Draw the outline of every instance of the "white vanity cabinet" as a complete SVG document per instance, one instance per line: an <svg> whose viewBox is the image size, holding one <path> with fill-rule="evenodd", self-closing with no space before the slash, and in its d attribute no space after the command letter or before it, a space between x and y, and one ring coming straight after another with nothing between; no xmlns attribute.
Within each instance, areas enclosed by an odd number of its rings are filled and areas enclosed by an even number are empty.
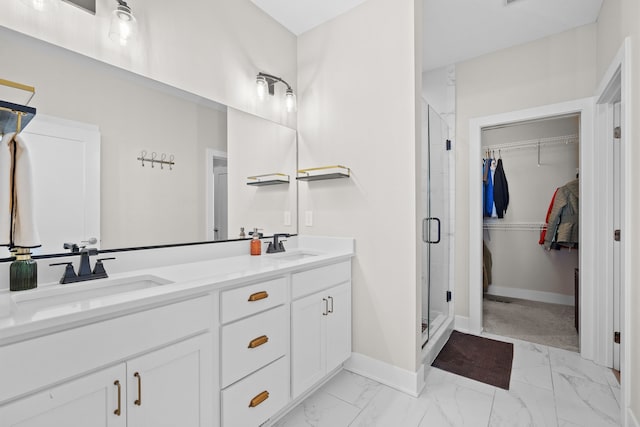
<svg viewBox="0 0 640 427"><path fill-rule="evenodd" d="M0 424L4 427L49 427L54 426L77 427L127 427L126 411L124 407L126 368L124 364L119 365L84 376L80 378L49 389L0 407ZM119 416L116 412L118 408L122 409ZM118 387L120 391L120 401L118 397Z"/></svg>
<svg viewBox="0 0 640 427"><path fill-rule="evenodd" d="M282 277L221 292L221 325L220 341L221 363L220 369L221 387L221 424L226 427L241 426L259 426L289 403L289 367L288 363L289 323L288 319L287 278Z"/></svg>
<svg viewBox="0 0 640 427"><path fill-rule="evenodd" d="M351 278L350 262L345 262L294 274L292 278L292 294L294 298L291 305L291 353L292 397L295 398L306 391L350 357L351 351ZM304 296L309 290L315 293Z"/></svg>
<svg viewBox="0 0 640 427"><path fill-rule="evenodd" d="M202 413L210 413L207 387L200 380L201 376L206 378L210 371L212 342L209 333L199 336L150 353L137 358L43 391L0 407L0 424L4 427L50 427L54 426L75 427L114 427L175 426L194 427L209 425L200 423Z"/></svg>
<svg viewBox="0 0 640 427"><path fill-rule="evenodd" d="M209 295L78 327L0 347L0 378L4 379L0 387L0 409L0 426L5 427L91 427L95 426L136 427L152 426L157 427L208 427L213 425L213 340L210 332L212 300Z"/></svg>

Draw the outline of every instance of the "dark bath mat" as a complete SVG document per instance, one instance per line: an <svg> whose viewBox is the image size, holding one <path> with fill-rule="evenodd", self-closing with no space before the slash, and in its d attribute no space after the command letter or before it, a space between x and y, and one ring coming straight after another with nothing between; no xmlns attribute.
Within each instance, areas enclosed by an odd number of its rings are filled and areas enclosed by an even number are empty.
<svg viewBox="0 0 640 427"><path fill-rule="evenodd" d="M459 332L454 330L449 339L431 366L478 381L508 390L509 387L513 356L513 344L499 341Z"/></svg>

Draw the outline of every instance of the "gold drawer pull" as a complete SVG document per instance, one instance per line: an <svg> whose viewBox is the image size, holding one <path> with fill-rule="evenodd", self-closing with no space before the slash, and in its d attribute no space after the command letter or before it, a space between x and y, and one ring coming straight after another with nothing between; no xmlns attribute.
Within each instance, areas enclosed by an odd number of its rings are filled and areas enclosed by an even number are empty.
<svg viewBox="0 0 640 427"><path fill-rule="evenodd" d="M249 407L252 408L252 407L256 407L269 398L269 392L267 391L263 391L252 399L250 402Z"/></svg>
<svg viewBox="0 0 640 427"><path fill-rule="evenodd" d="M258 292L251 295L250 296L248 300L250 302L261 300L269 297L268 293L265 291L260 291L262 292Z"/></svg>
<svg viewBox="0 0 640 427"><path fill-rule="evenodd" d="M249 344L248 348L252 349L260 346L268 342L269 338L265 335L259 337L252 340Z"/></svg>
<svg viewBox="0 0 640 427"><path fill-rule="evenodd" d="M118 416L121 416L121 385L118 379L114 383L114 384L117 388L117 402L118 400L117 408L118 409L114 410L114 414Z"/></svg>
<svg viewBox="0 0 640 427"><path fill-rule="evenodd" d="M138 386L138 400L137 398L134 402L135 405L140 406L141 406L141 388L142 390L141 381L141 377L139 373L137 372L135 372L133 376L137 378Z"/></svg>

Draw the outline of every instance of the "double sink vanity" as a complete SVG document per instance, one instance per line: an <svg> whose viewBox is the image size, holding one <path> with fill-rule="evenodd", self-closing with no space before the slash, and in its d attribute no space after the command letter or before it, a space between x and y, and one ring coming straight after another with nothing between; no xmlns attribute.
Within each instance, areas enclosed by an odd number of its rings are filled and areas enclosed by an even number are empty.
<svg viewBox="0 0 640 427"><path fill-rule="evenodd" d="M115 272L108 278L64 285L50 284L25 292L0 291L0 425L5 426L57 426L74 427L103 426L181 426L255 426L271 424L334 373L351 354L351 258L354 254L353 239L298 237L290 237L286 253L248 256L248 240L213 244L197 258L184 263L179 252L198 253L196 248L168 248L143 255L121 252L110 266ZM140 256L154 259L141 267Z"/></svg>

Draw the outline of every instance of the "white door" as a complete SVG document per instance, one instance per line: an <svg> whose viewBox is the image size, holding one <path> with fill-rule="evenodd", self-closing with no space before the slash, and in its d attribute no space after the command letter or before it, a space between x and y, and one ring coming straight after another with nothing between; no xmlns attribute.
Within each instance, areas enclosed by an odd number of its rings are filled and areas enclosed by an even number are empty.
<svg viewBox="0 0 640 427"><path fill-rule="evenodd" d="M213 402L212 386L213 382L212 367L213 362L212 351L212 338L208 333L153 352L127 362L127 404L129 427L201 427L213 425L213 416L212 412Z"/></svg>
<svg viewBox="0 0 640 427"><path fill-rule="evenodd" d="M56 426L73 427L123 427L127 426L126 399L126 372L124 363L113 367L91 374L0 407L0 424L4 427L52 427Z"/></svg>
<svg viewBox="0 0 640 427"><path fill-rule="evenodd" d="M349 282L341 285L334 287L326 291L327 304L326 329L326 371L330 372L350 357L351 353L351 290Z"/></svg>
<svg viewBox="0 0 640 427"><path fill-rule="evenodd" d="M614 230L621 230L622 206L622 192L623 180L622 182L624 163L621 158L622 145L622 138L614 138L613 145L613 222ZM614 233L613 256L613 301L614 305L613 316L613 320L614 334L621 332L621 310L622 260L622 249L620 240L616 238ZM617 102L613 104L613 118L614 128L619 128L621 124L621 104ZM613 368L620 371L620 344L614 340L613 351Z"/></svg>
<svg viewBox="0 0 640 427"><path fill-rule="evenodd" d="M226 166L214 166L214 240L228 240L228 174Z"/></svg>
<svg viewBox="0 0 640 427"><path fill-rule="evenodd" d="M324 319L328 316L327 309L328 302L321 292L293 301L291 312L292 319L291 323L292 373L292 398L297 397L322 378L325 373L325 323Z"/></svg>

